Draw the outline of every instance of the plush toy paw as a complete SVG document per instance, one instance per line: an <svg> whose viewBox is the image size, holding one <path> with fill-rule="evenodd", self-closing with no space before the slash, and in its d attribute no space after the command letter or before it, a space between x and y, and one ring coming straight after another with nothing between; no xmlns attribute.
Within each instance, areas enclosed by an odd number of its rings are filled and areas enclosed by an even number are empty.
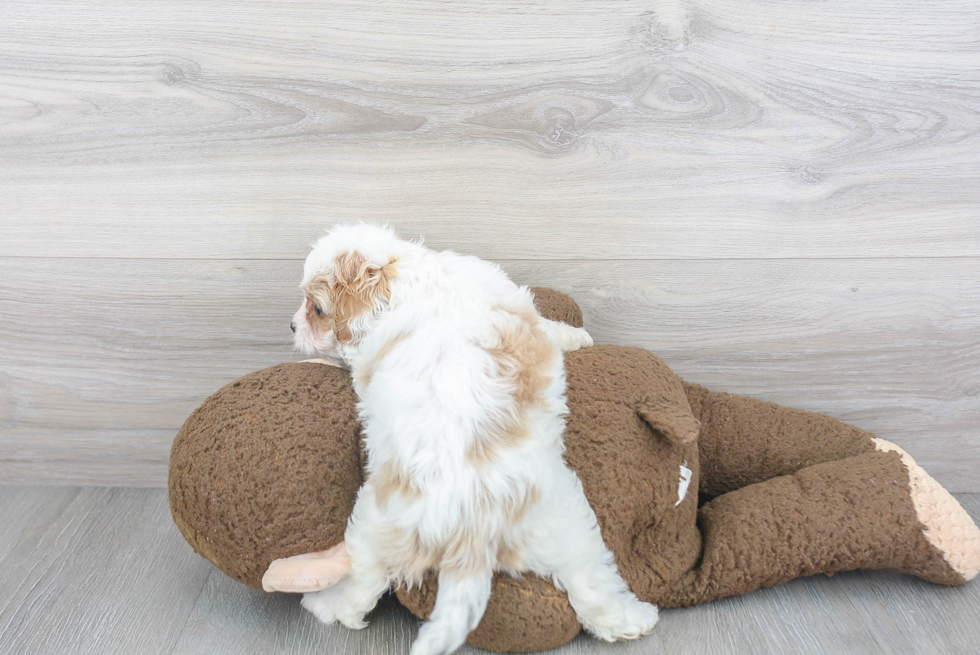
<svg viewBox="0 0 980 655"><path fill-rule="evenodd" d="M909 472L910 494L919 520L925 528L924 534L929 543L937 549L949 566L967 582L980 574L980 529L952 495L919 466L910 455L898 446L885 440L875 438L875 448L880 451L891 451L899 453Z"/></svg>
<svg viewBox="0 0 980 655"><path fill-rule="evenodd" d="M635 598L615 602L606 607L600 616L594 618L590 621L582 621L584 627L595 636L606 641L627 640L633 640L650 633L658 621L659 615L657 607L653 604L642 602Z"/></svg>
<svg viewBox="0 0 980 655"><path fill-rule="evenodd" d="M347 597L347 589L350 583L350 577L327 589L311 593L304 594L301 604L321 622L330 625L338 621L350 629L364 629L368 623L364 620L365 612L352 611L350 602Z"/></svg>

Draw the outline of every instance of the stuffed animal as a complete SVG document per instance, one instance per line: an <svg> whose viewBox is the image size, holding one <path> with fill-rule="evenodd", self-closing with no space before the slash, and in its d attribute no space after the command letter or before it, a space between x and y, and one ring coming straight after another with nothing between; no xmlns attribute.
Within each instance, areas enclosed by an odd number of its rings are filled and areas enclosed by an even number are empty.
<svg viewBox="0 0 980 655"><path fill-rule="evenodd" d="M898 447L830 417L706 389L683 381L653 354L640 348L596 346L566 354L569 409L565 437L567 462L577 472L620 571L638 598L666 608L697 604L810 575L863 568L891 568L943 585L962 584L980 571L980 531L956 500ZM352 387L346 370L314 362L279 365L250 374L220 389L189 417L173 443L168 484L174 521L194 549L228 575L252 587L290 590L310 591L328 586L345 574L344 530L362 479L364 461ZM487 612L467 641L475 646L503 652L526 652L556 647L572 639L581 629L565 595L540 577L496 575ZM549 289L534 289L540 314L581 327L581 314L573 300ZM396 590L401 603L424 619L433 607L437 587L433 576L420 587Z"/></svg>

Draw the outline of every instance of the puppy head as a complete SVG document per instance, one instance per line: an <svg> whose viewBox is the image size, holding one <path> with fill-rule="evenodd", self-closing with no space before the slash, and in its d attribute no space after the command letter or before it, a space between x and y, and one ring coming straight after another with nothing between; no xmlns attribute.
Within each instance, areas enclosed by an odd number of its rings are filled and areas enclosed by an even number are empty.
<svg viewBox="0 0 980 655"><path fill-rule="evenodd" d="M356 345L365 335L371 319L384 309L391 297L392 282L397 276L398 247L401 243L390 229L363 224L335 227L316 243L304 266L304 278L301 285L305 298L292 323L295 344L304 353L316 355L337 363L342 363L341 350L345 345Z"/></svg>

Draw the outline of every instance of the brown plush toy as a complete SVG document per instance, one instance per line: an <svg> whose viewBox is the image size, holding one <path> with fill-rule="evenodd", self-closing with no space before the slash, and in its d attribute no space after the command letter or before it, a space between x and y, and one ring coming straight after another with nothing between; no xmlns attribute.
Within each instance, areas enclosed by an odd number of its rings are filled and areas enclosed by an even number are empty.
<svg viewBox="0 0 980 655"><path fill-rule="evenodd" d="M712 392L679 379L657 356L639 348L597 346L566 354L569 414L565 436L567 462L578 474L622 575L638 597L662 607L687 606L784 582L797 577L862 568L892 568L940 584L959 585L980 572L980 531L956 500L896 446L829 417L740 396ZM191 545L228 575L252 587L291 588L298 591L325 588L344 575L347 561L341 540L362 478L363 461L353 392L347 371L317 363L294 363L254 372L218 391L188 418L172 446L169 486L173 518ZM475 646L504 652L544 650L570 641L581 629L565 595L535 575L519 579L497 574L487 612L467 641ZM549 289L534 289L541 315L581 327L581 312L570 298ZM400 601L423 619L433 607L436 590L434 576L420 588L397 590Z"/></svg>

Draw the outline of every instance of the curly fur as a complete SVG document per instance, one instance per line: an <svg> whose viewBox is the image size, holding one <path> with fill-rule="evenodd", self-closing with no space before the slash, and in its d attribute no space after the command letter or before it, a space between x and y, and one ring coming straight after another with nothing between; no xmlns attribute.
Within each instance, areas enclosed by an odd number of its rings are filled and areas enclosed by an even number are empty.
<svg viewBox="0 0 980 655"><path fill-rule="evenodd" d="M564 590L584 627L606 640L637 637L650 631L658 619L656 607L637 600L620 576L576 475L565 464L562 458L566 383L561 351L593 344L586 331L540 318L528 288L515 285L498 266L450 251L438 252L398 238L390 229L361 224L335 227L315 245L305 264L302 288L307 297L294 317L295 341L300 350L350 367L365 435L368 477L358 496L345 536L352 574L337 585L304 597L303 605L326 623L338 620L352 628L364 627L364 616L392 584L418 582L427 570L438 570L439 590L434 610L411 650L416 655L453 652L479 623L487 603L493 571L532 572L552 578Z"/></svg>

